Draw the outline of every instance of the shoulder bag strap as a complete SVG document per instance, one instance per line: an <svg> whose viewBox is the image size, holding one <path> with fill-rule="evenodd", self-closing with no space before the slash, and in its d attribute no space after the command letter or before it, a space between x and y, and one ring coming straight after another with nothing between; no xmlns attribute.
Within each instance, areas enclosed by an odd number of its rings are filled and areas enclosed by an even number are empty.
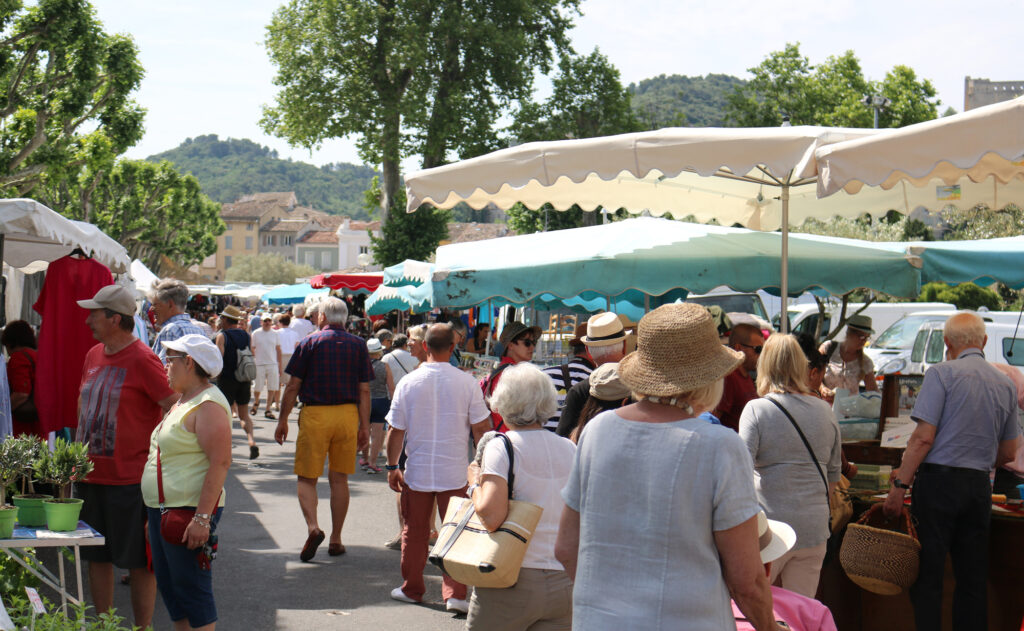
<svg viewBox="0 0 1024 631"><path fill-rule="evenodd" d="M411 371L405 367L405 366L401 361L398 355L396 355L398 354L392 355L396 362L399 363L400 367L401 367L405 374L410 374Z"/></svg>
<svg viewBox="0 0 1024 631"><path fill-rule="evenodd" d="M765 399L771 402L781 410L796 430L798 434L809 454L826 488L826 494L828 491L828 485L826 477L814 452L808 440L795 420L786 408L775 399L766 396Z"/></svg>
<svg viewBox="0 0 1024 631"><path fill-rule="evenodd" d="M162 480L161 454L159 444L159 438L157 438L158 443L157 448L157 457L156 461L157 465L158 502L160 510L164 510L165 498ZM159 432L159 426L157 430Z"/></svg>
<svg viewBox="0 0 1024 631"><path fill-rule="evenodd" d="M508 499L512 501L514 482L514 451L509 437L503 433L499 433L498 435L504 442L509 462L508 485Z"/></svg>
<svg viewBox="0 0 1024 631"><path fill-rule="evenodd" d="M569 363L563 363L560 367L563 380L564 387L567 391L572 386L569 367Z"/></svg>

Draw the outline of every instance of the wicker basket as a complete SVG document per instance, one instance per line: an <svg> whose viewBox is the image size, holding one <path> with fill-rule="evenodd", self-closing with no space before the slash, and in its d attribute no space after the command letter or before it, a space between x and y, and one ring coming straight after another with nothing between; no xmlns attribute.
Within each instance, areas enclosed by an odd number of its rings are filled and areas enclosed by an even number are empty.
<svg viewBox="0 0 1024 631"><path fill-rule="evenodd" d="M901 515L895 519L889 519L882 513L882 504L877 504L861 515L857 522L848 526L840 551L840 562L848 577L865 590L882 595L895 595L907 588L917 579L919 568L920 545L908 510L903 508Z"/></svg>

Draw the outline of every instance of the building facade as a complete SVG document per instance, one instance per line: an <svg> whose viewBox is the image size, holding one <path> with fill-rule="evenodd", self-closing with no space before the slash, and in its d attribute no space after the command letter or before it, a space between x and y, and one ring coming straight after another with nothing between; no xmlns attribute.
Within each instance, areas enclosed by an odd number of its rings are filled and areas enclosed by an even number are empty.
<svg viewBox="0 0 1024 631"><path fill-rule="evenodd" d="M1014 99L1024 94L1024 80L1010 81L995 81L967 76L965 82L964 111Z"/></svg>

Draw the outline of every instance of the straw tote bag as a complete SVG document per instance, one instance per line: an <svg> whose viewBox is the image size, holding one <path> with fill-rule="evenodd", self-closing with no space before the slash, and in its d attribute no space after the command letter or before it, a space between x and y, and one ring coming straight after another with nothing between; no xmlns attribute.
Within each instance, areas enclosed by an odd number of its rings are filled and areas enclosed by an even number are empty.
<svg viewBox="0 0 1024 631"><path fill-rule="evenodd" d="M920 552L920 546L912 519L908 510L904 507L895 521L887 519L882 510L882 504L875 504L860 517L856 523L851 523L847 528L840 551L840 563L849 578L865 590L884 595L895 595L912 585L918 576Z"/></svg>
<svg viewBox="0 0 1024 631"><path fill-rule="evenodd" d="M515 584L530 540L543 511L541 507L531 503L511 499L514 482L514 455L510 439L503 434L497 434L504 442L509 461L509 509L505 521L493 532L489 532L476 516L472 498L451 498L435 544L429 555L429 561L455 580L463 584L488 588L506 588Z"/></svg>

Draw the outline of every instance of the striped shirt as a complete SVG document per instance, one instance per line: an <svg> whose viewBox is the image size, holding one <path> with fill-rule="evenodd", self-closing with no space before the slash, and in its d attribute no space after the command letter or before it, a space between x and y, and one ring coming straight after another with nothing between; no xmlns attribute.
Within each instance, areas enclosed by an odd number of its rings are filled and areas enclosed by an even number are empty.
<svg viewBox="0 0 1024 631"><path fill-rule="evenodd" d="M590 374L595 368L594 364L587 357L581 356L574 356L566 365L567 370L563 372L562 365L550 366L542 371L551 378L557 392L558 414L547 420L543 427L554 432L558 427L560 416L565 404L566 393L576 384L588 378ZM566 383L565 376L566 371L570 380Z"/></svg>

